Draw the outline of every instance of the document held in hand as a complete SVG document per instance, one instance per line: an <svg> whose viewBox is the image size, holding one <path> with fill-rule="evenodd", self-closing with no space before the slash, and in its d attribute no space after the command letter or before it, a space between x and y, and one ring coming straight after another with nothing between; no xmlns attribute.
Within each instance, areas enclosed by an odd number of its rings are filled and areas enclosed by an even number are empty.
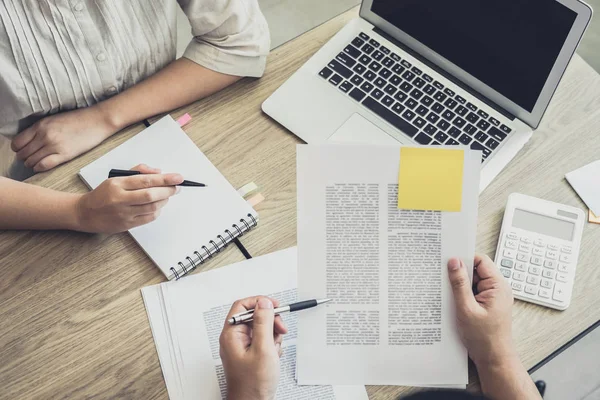
<svg viewBox="0 0 600 400"><path fill-rule="evenodd" d="M330 298L334 300L310 313L298 314L297 376L299 385L330 384L340 385L351 384L464 387L468 382L467 353L460 340L456 327L454 302L446 266L450 257L461 257L472 274L475 241L481 153L460 147L452 147L463 152L462 178L456 181L461 184L461 208L457 211L408 210L397 208L402 194L398 192L400 156L400 146L356 145L299 145L297 150L298 210L298 297L303 298Z"/></svg>

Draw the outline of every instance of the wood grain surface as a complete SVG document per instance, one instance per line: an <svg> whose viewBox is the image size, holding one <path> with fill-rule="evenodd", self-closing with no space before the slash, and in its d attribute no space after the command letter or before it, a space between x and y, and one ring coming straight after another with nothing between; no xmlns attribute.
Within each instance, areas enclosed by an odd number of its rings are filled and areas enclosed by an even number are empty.
<svg viewBox="0 0 600 400"><path fill-rule="evenodd" d="M142 287L163 281L164 277L127 233L107 236L67 232L0 232L0 399L103 398L166 399L167 394L140 292ZM194 118L184 129L235 188L254 180L267 199L256 208L261 217L259 227L243 237L243 242L252 255L260 255L296 245L296 204L295 147L300 140L261 113L260 104L303 63L349 20L357 15L356 8L272 51L265 76L259 80L246 79L215 95L172 113L174 118L188 111ZM510 193L519 192L584 208L583 204L564 179L565 173L600 157L600 77L576 55L570 66L542 124L526 147L480 197L477 251L493 257L505 204ZM586 224L572 303L568 310L560 312L517 301L514 308L514 329L518 350L526 367L532 366L600 318L600 267L600 225ZM137 124L123 131L92 151L53 171L29 178L30 183L65 191L83 192L87 189L77 176L78 170L143 129L143 125ZM393 399L414 389L385 386L369 386L370 399ZM232 246L200 270L206 270L244 259L238 250ZM476 374L472 370L471 388L477 387Z"/></svg>

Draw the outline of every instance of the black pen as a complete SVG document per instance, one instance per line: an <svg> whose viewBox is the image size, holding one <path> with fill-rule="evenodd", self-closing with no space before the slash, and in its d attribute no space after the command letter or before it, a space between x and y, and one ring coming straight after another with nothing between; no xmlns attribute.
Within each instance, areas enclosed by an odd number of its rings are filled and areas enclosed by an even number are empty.
<svg viewBox="0 0 600 400"><path fill-rule="evenodd" d="M127 170L115 169L111 169L108 178L132 176L142 174L138 171ZM180 184L175 186L196 187L206 187L205 184L192 181L185 180Z"/></svg>
<svg viewBox="0 0 600 400"><path fill-rule="evenodd" d="M290 304L278 307L274 309L274 314L277 315L287 312L293 312L315 307L320 304L326 303L332 300L330 299L321 299L317 300L316 299L312 300L308 300ZM250 309L242 313L236 314L229 319L228 322L230 325L234 325L251 322L253 318L254 309Z"/></svg>

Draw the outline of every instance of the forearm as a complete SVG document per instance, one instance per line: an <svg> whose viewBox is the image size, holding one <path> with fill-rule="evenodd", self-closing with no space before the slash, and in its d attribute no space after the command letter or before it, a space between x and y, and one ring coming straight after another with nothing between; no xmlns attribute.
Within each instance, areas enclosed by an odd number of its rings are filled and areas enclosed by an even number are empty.
<svg viewBox="0 0 600 400"><path fill-rule="evenodd" d="M230 85L240 79L240 77L222 74L208 69L185 58L179 58L154 75L121 93L94 106L104 117L114 133L133 123L140 121L145 118L175 109L216 92Z"/></svg>
<svg viewBox="0 0 600 400"><path fill-rule="evenodd" d="M502 400L506 399L523 400L541 400L540 394L531 378L521 363L516 354L505 357L502 361L485 365L477 366L479 376L483 393L492 400Z"/></svg>
<svg viewBox="0 0 600 400"><path fill-rule="evenodd" d="M15 229L61 229L78 230L78 219L77 204L81 195L60 192L0 177L0 230Z"/></svg>

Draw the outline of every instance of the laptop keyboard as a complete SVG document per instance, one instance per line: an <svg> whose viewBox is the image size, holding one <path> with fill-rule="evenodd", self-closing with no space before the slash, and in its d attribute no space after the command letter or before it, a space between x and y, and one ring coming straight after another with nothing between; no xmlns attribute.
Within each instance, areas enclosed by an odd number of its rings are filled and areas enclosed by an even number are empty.
<svg viewBox="0 0 600 400"><path fill-rule="evenodd" d="M366 34L362 32L318 73L321 77L420 144L425 145L466 145L483 152L483 163L511 131L509 127L443 85Z"/></svg>

